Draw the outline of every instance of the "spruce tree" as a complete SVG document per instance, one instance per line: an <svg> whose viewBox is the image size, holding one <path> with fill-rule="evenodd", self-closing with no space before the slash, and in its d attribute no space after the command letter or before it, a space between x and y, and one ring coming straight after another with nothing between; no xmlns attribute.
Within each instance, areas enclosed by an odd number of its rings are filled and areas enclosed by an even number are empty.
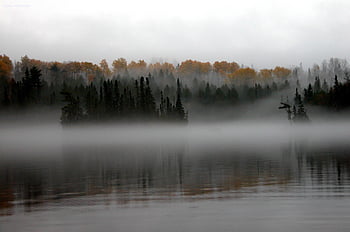
<svg viewBox="0 0 350 232"><path fill-rule="evenodd" d="M293 121L298 122L304 121L308 121L309 119L307 115L302 101L301 96L299 93L297 87L296 89L295 96L294 100L295 104L293 107L293 112L294 118L293 116Z"/></svg>
<svg viewBox="0 0 350 232"><path fill-rule="evenodd" d="M144 77L141 77L140 80L140 89L139 104L138 103L140 111L143 115L146 111L146 104L145 99L146 101L145 88Z"/></svg>
<svg viewBox="0 0 350 232"><path fill-rule="evenodd" d="M146 78L146 82L145 97L146 113L148 116L152 116L156 115L156 109L155 100L152 94L151 88L150 87L149 78Z"/></svg>
<svg viewBox="0 0 350 232"><path fill-rule="evenodd" d="M83 118L83 110L80 105L80 101L79 97L75 98L70 92L64 90L60 93L64 96L64 100L63 101L67 103L61 110L62 114L61 115L61 122L64 124L77 122L82 120Z"/></svg>
<svg viewBox="0 0 350 232"><path fill-rule="evenodd" d="M140 102L141 104L140 95L140 90L138 82L138 80L135 80L135 90L136 94L135 107L136 109L134 110L138 113L142 112L141 111L141 107Z"/></svg>
<svg viewBox="0 0 350 232"><path fill-rule="evenodd" d="M179 79L177 79L177 97L175 106L177 119L181 121L186 121L186 117L184 108L181 101L181 89Z"/></svg>
<svg viewBox="0 0 350 232"><path fill-rule="evenodd" d="M120 103L120 98L119 87L118 80L115 80L114 83L113 101L113 111L114 115L118 115L120 112L120 107L119 109Z"/></svg>

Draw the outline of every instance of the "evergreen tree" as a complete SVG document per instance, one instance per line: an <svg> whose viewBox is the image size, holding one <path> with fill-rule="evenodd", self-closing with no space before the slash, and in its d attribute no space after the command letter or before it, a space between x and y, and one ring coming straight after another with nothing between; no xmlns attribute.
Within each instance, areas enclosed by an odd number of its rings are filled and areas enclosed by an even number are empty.
<svg viewBox="0 0 350 232"><path fill-rule="evenodd" d="M114 115L118 115L120 112L120 107L119 109L120 104L120 100L119 85L118 80L115 80L114 83L113 101L113 111Z"/></svg>
<svg viewBox="0 0 350 232"><path fill-rule="evenodd" d="M83 110L80 105L80 102L79 97L75 98L70 92L64 90L60 93L64 96L64 100L63 101L67 103L61 110L62 114L61 115L61 122L64 124L78 122L82 120L83 118Z"/></svg>
<svg viewBox="0 0 350 232"><path fill-rule="evenodd" d="M138 80L135 80L135 84L136 100L135 106L136 108L136 112L139 113L141 112L141 101L140 90L138 82Z"/></svg>
<svg viewBox="0 0 350 232"><path fill-rule="evenodd" d="M178 120L182 121L186 121L187 120L186 117L184 108L181 101L181 89L179 79L177 79L177 95L176 104L175 109L176 107L176 112Z"/></svg>
<svg viewBox="0 0 350 232"><path fill-rule="evenodd" d="M232 104L237 102L239 97L238 93L234 85L232 85L230 89L228 91L227 95L229 103L233 103Z"/></svg>
<svg viewBox="0 0 350 232"><path fill-rule="evenodd" d="M160 99L159 112L159 116L160 118L164 118L166 115L166 109L165 100L163 96L163 92L161 90L160 95Z"/></svg>
<svg viewBox="0 0 350 232"><path fill-rule="evenodd" d="M294 100L295 104L293 107L293 116L294 114L293 121L297 122L308 121L309 121L309 119L307 115L302 101L301 96L298 92L298 89L296 88L295 96ZM296 106L298 107L295 107Z"/></svg>
<svg viewBox="0 0 350 232"><path fill-rule="evenodd" d="M309 84L307 89L304 89L304 100L306 103L310 103L312 101L314 94L314 92L311 84Z"/></svg>
<svg viewBox="0 0 350 232"><path fill-rule="evenodd" d="M212 99L211 93L211 89L209 83L207 83L206 86L204 93L204 103L206 104L210 104Z"/></svg>
<svg viewBox="0 0 350 232"><path fill-rule="evenodd" d="M300 104L301 101L302 103L301 96L299 93L297 88L296 88L294 100L295 105L296 105Z"/></svg>
<svg viewBox="0 0 350 232"><path fill-rule="evenodd" d="M26 104L31 102L32 100L32 89L31 78L29 73L29 69L27 67L25 70L25 74L23 78L22 77L23 94L23 103Z"/></svg>
<svg viewBox="0 0 350 232"><path fill-rule="evenodd" d="M94 85L91 83L87 88L86 98L85 100L85 104L87 116L90 120L96 120L97 118L98 98L98 94L95 85Z"/></svg>
<svg viewBox="0 0 350 232"><path fill-rule="evenodd" d="M147 109L146 111L147 106L146 108L146 101L145 103L146 97L145 88L144 77L141 77L140 82L140 95L138 101L140 102L138 103L140 111L142 114L146 113Z"/></svg>
<svg viewBox="0 0 350 232"><path fill-rule="evenodd" d="M156 114L156 109L155 100L152 94L152 92L150 87L149 78L146 78L146 82L145 97L145 102L146 114L150 116L155 116Z"/></svg>
<svg viewBox="0 0 350 232"><path fill-rule="evenodd" d="M41 71L35 66L33 66L30 70L26 68L24 77L22 79L23 92L24 96L25 97L24 102L29 104L33 103L38 104L41 98L41 89L43 86L43 84L40 78L42 76Z"/></svg>

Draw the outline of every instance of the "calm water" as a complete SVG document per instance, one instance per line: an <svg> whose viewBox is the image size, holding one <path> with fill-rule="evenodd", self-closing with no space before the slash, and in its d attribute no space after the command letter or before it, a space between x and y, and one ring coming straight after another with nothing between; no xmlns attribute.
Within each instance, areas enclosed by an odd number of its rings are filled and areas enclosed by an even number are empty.
<svg viewBox="0 0 350 232"><path fill-rule="evenodd" d="M33 126L21 125L16 126L2 125L0 135L0 231L188 231L350 231L350 124L344 123L329 125L320 124L295 127L286 124L228 123L224 124L196 125L183 127L165 126L110 126L64 129L57 125L46 124Z"/></svg>

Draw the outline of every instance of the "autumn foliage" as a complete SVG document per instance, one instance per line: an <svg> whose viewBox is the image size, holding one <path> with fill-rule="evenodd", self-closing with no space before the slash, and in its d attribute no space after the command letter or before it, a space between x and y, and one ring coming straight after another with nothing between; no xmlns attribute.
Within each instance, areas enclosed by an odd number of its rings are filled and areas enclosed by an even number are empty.
<svg viewBox="0 0 350 232"><path fill-rule="evenodd" d="M42 70L44 80L53 81L63 81L70 78L76 79L80 78L84 79L87 83L91 82L98 78L110 79L118 75L128 77L146 76L149 73L159 72L161 70L181 78L197 77L199 78L211 75L224 77L227 80L255 80L284 79L290 76L292 70L278 66L273 69L262 69L259 71L249 67L241 68L239 64L235 62L220 61L216 61L212 63L199 61L190 59L182 62L176 66L174 64L166 62L159 62L148 64L143 60L133 61L128 62L125 58L119 58L112 61L111 66L106 59L102 59L98 65L91 62L81 62L77 61L61 62L54 61L48 62L29 58L28 56L21 57L21 61L13 65L9 57L5 55L0 55L0 78L7 79L13 76L18 80L24 75L24 70L34 66Z"/></svg>
<svg viewBox="0 0 350 232"><path fill-rule="evenodd" d="M165 71L166 70L170 72L174 72L175 70L175 68L173 64L166 62L162 63L159 62L152 64L149 65L149 69L152 71L157 71L161 70Z"/></svg>
<svg viewBox="0 0 350 232"><path fill-rule="evenodd" d="M109 77L111 74L112 73L110 69L109 70L109 66L106 60L107 59L103 59L102 61L101 59L100 66L101 70L104 75L104 76Z"/></svg>
<svg viewBox="0 0 350 232"><path fill-rule="evenodd" d="M239 69L239 65L235 62L232 62L230 63L226 61L220 61L222 62L216 61L213 65L214 71L221 74L222 75L228 76L228 75L233 73Z"/></svg>
<svg viewBox="0 0 350 232"><path fill-rule="evenodd" d="M262 80L266 80L272 78L272 74L273 70L271 69L261 69L259 72L258 76L259 74L259 76Z"/></svg>
<svg viewBox="0 0 350 232"><path fill-rule="evenodd" d="M208 62L203 62L192 60L187 60L183 62L182 62L179 67L178 70L179 73L183 75L195 74L200 75L208 74L211 71L212 67L210 63Z"/></svg>
<svg viewBox="0 0 350 232"><path fill-rule="evenodd" d="M277 66L278 67L274 67L276 68L272 70L272 75L273 73L274 77L279 78L286 78L291 74L291 70L283 67Z"/></svg>
<svg viewBox="0 0 350 232"><path fill-rule="evenodd" d="M117 58L119 59L114 60L112 64L114 74L115 73L119 73L117 72L125 71L127 68L127 63L126 59L122 58Z"/></svg>
<svg viewBox="0 0 350 232"><path fill-rule="evenodd" d="M138 62L132 61L127 65L127 68L130 69L138 69L143 70L141 69L146 69L147 65L147 63L143 60L139 60Z"/></svg>
<svg viewBox="0 0 350 232"><path fill-rule="evenodd" d="M244 80L245 79L252 79L256 78L257 73L256 72L254 69L248 67L246 68L242 68L238 69L234 72L230 74L229 73L229 78L232 79Z"/></svg>
<svg viewBox="0 0 350 232"><path fill-rule="evenodd" d="M13 66L11 61L9 57L5 55L0 55L0 78L3 79L7 79L11 77L12 73Z"/></svg>

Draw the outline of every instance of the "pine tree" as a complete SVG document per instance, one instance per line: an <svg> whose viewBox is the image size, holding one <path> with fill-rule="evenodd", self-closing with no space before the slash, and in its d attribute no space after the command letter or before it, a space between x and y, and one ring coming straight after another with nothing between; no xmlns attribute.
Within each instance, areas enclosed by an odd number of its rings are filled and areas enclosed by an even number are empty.
<svg viewBox="0 0 350 232"><path fill-rule="evenodd" d="M141 102L140 95L140 90L138 82L138 80L135 80L135 90L136 94L135 109L136 107L135 111L138 113L142 112L141 111L141 104L140 106Z"/></svg>
<svg viewBox="0 0 350 232"><path fill-rule="evenodd" d="M160 118L164 118L165 116L165 109L166 111L165 105L165 101L163 96L163 92L161 90L160 95L160 99L159 112L159 116Z"/></svg>
<svg viewBox="0 0 350 232"><path fill-rule="evenodd" d="M303 100L301 100L301 96L298 91L298 88L296 88L296 90L294 100L295 105L301 104L299 103Z"/></svg>
<svg viewBox="0 0 350 232"><path fill-rule="evenodd" d="M150 87L149 78L146 78L146 82L145 97L145 102L146 114L149 116L155 116L156 114L155 100L152 94L151 88Z"/></svg>
<svg viewBox="0 0 350 232"><path fill-rule="evenodd" d="M181 89L179 79L177 79L177 96L175 108L176 109L177 119L181 121L185 121L187 120L186 117L184 108L181 101Z"/></svg>
<svg viewBox="0 0 350 232"><path fill-rule="evenodd" d="M79 97L76 98L72 96L73 95L69 92L64 90L60 93L64 96L64 102L68 102L67 103L61 110L62 111L61 118L61 122L64 124L77 122L82 120L83 118L83 110L80 105L80 101Z"/></svg>
<svg viewBox="0 0 350 232"><path fill-rule="evenodd" d="M27 67L25 70L25 74L23 78L22 79L22 83L23 89L22 94L23 92L23 103L26 104L31 103L32 101L32 87L30 75L29 70Z"/></svg>
<svg viewBox="0 0 350 232"><path fill-rule="evenodd" d="M293 112L294 118L293 116L293 121L298 122L305 121L309 121L309 119L307 115L302 101L301 96L298 92L298 89L296 88L295 96L294 100L295 104L293 107Z"/></svg>
<svg viewBox="0 0 350 232"><path fill-rule="evenodd" d="M42 82L40 78L42 75L40 70L34 66L30 69L30 79L33 91L33 99L36 104L40 101L41 89L43 86Z"/></svg>
<svg viewBox="0 0 350 232"><path fill-rule="evenodd" d="M119 87L118 80L115 80L114 83L113 101L112 105L113 104L112 108L113 106L113 111L114 115L118 115L120 112L120 107L119 109L120 103L120 98Z"/></svg>
<svg viewBox="0 0 350 232"><path fill-rule="evenodd" d="M205 88L204 95L204 99L203 99L205 104L210 104L211 102L211 91L209 83L207 83Z"/></svg>
<svg viewBox="0 0 350 232"><path fill-rule="evenodd" d="M141 113L144 114L146 111L146 104L145 99L146 101L145 97L146 98L145 90L144 77L141 77L140 80L140 86L139 90L140 88L139 104L138 104L140 108L139 108Z"/></svg>
<svg viewBox="0 0 350 232"><path fill-rule="evenodd" d="M307 89L304 89L304 100L306 103L310 103L312 101L314 94L314 92L311 84L309 84Z"/></svg>
<svg viewBox="0 0 350 232"><path fill-rule="evenodd" d="M129 91L129 107L130 115L132 116L135 112L135 101L133 95L132 97L132 93L130 89Z"/></svg>
<svg viewBox="0 0 350 232"><path fill-rule="evenodd" d="M87 87L86 99L85 100L86 112L89 119L91 119L95 120L97 117L98 98L98 94L95 86L91 83L90 86Z"/></svg>

